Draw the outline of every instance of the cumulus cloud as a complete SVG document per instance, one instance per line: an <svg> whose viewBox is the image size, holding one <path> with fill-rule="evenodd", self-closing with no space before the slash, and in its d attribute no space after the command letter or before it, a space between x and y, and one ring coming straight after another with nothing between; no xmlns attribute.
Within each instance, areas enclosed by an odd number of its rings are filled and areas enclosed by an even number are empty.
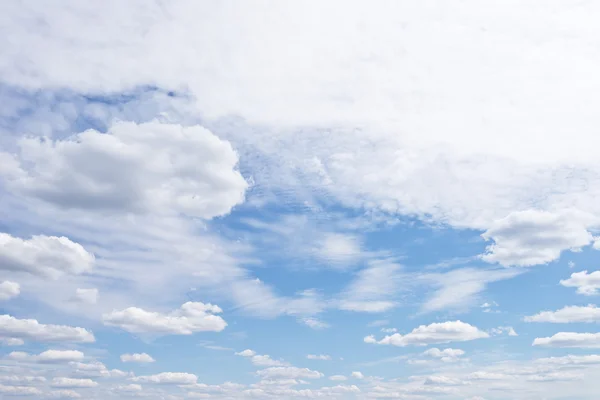
<svg viewBox="0 0 600 400"><path fill-rule="evenodd" d="M83 328L60 325L50 325L42 324L34 319L18 319L9 315L0 315L0 337L6 338L19 339L27 341L46 342L76 342L91 343L95 341L94 335L90 332Z"/></svg>
<svg viewBox="0 0 600 400"><path fill-rule="evenodd" d="M448 348L441 350L438 348L431 348L423 352L423 356L424 355L434 358L439 359L444 362L451 362L456 361L466 353L463 350L459 349Z"/></svg>
<svg viewBox="0 0 600 400"><path fill-rule="evenodd" d="M515 331L513 327L507 326L499 326L501 327L491 328L489 332L494 335L499 335L506 334L509 336L518 336L517 332Z"/></svg>
<svg viewBox="0 0 600 400"><path fill-rule="evenodd" d="M78 392L71 390L55 390L57 391L52 391L50 392L50 396L51 398L60 399L78 399L82 397Z"/></svg>
<svg viewBox="0 0 600 400"><path fill-rule="evenodd" d="M600 348L600 333L587 333L565 332L559 332L550 337L536 338L533 343L533 346L555 347L564 348Z"/></svg>
<svg viewBox="0 0 600 400"><path fill-rule="evenodd" d="M561 280L560 283L562 286L569 287L573 287L577 288L577 293L590 296L598 294L598 290L600 289L600 271L596 271L589 273L585 271L575 273L571 274L570 278L565 280Z"/></svg>
<svg viewBox="0 0 600 400"><path fill-rule="evenodd" d="M558 259L564 250L577 251L593 242L593 236L587 229L590 218L586 221L584 216L571 213L558 214L539 210L516 211L502 219L495 221L491 226L482 236L485 240L493 240L494 244L488 246L487 251L481 258L485 261L506 266L519 266L523 267L549 263Z"/></svg>
<svg viewBox="0 0 600 400"><path fill-rule="evenodd" d="M289 366L287 367L272 367L257 371L258 376L264 379L316 379L320 378L324 376L323 374L317 371L311 370L307 368L302 368Z"/></svg>
<svg viewBox="0 0 600 400"><path fill-rule="evenodd" d="M527 316L523 319L527 322L538 322L561 323L600 322L600 310L595 305L591 304L587 306L567 306L556 311L543 311L537 314L531 316Z"/></svg>
<svg viewBox="0 0 600 400"><path fill-rule="evenodd" d="M141 385L137 384L129 384L127 385L119 385L113 388L113 390L120 392L130 393L133 392L139 392L143 389Z"/></svg>
<svg viewBox="0 0 600 400"><path fill-rule="evenodd" d="M557 357L538 358L534 362L542 365L579 365L596 364L600 364L600 355L585 355L581 356L575 355L568 355L567 356Z"/></svg>
<svg viewBox="0 0 600 400"><path fill-rule="evenodd" d="M61 377L55 377L51 382L50 386L58 388L90 388L97 387L98 383L90 379L84 379Z"/></svg>
<svg viewBox="0 0 600 400"><path fill-rule="evenodd" d="M123 362L145 363L152 363L156 361L149 355L145 353L135 353L133 354L122 354L119 359Z"/></svg>
<svg viewBox="0 0 600 400"><path fill-rule="evenodd" d="M469 324L458 320L456 321L449 321L441 323L433 323L429 325L422 325L405 335L397 333L387 336L380 340L376 340L374 336L365 337L364 341L368 343L386 345L402 346L415 345L419 346L431 344L467 341L489 337L488 334Z"/></svg>
<svg viewBox="0 0 600 400"><path fill-rule="evenodd" d="M20 293L20 285L17 283L9 281L4 281L0 283L0 301L7 300L15 297L19 295Z"/></svg>
<svg viewBox="0 0 600 400"><path fill-rule="evenodd" d="M147 311L136 307L132 307L119 311L116 310L103 315L104 325L115 326L132 333L152 333L182 335L190 335L196 332L210 331L217 332L221 331L228 325L222 318L214 314L223 312L218 306L199 302L187 302L177 310L166 314L157 312Z"/></svg>
<svg viewBox="0 0 600 400"><path fill-rule="evenodd" d="M5 233L0 233L0 269L16 272L22 272L55 279L65 274L79 274L90 271L94 264L95 259L94 255L85 250L80 244L73 242L65 237L37 235L29 239L17 238Z"/></svg>
<svg viewBox="0 0 600 400"><path fill-rule="evenodd" d="M121 378L130 375L126 372L116 369L109 370L102 362L97 361L93 361L88 363L76 362L70 362L69 365L74 368L74 375L82 377L110 377Z"/></svg>
<svg viewBox="0 0 600 400"><path fill-rule="evenodd" d="M351 376L354 378L359 379L364 379L364 375L359 371L356 371L352 372Z"/></svg>
<svg viewBox="0 0 600 400"><path fill-rule="evenodd" d="M65 363L83 360L85 356L82 352L74 350L48 350L36 355L23 352L13 352L8 355L7 358L14 360L25 362L50 363Z"/></svg>
<svg viewBox="0 0 600 400"><path fill-rule="evenodd" d="M0 393L8 395L21 396L38 396L42 395L42 391L34 387L24 386L8 386L0 384Z"/></svg>
<svg viewBox="0 0 600 400"><path fill-rule="evenodd" d="M329 324L318 319L313 317L306 317L301 319L302 323L311 328L317 330L326 329L330 327L330 324Z"/></svg>
<svg viewBox="0 0 600 400"><path fill-rule="evenodd" d="M243 201L247 183L235 168L239 158L229 143L220 139L203 127L198 126L184 127L177 124L116 122L106 134L91 130L61 140L26 138L19 141L21 167L22 171L18 178L9 180L9 186L14 190L68 208L108 210L122 212L163 212L167 210L203 218L211 218L229 213L231 208Z"/></svg>
<svg viewBox="0 0 600 400"><path fill-rule="evenodd" d="M132 377L131 380L135 382L148 383L162 384L175 385L189 385L197 383L197 376L193 374L188 373L172 372L163 372L155 375Z"/></svg>
<svg viewBox="0 0 600 400"><path fill-rule="evenodd" d="M447 385L452 386L457 385L461 385L465 384L465 382L459 379L446 376L438 375L433 375L427 377L424 382L425 385Z"/></svg>

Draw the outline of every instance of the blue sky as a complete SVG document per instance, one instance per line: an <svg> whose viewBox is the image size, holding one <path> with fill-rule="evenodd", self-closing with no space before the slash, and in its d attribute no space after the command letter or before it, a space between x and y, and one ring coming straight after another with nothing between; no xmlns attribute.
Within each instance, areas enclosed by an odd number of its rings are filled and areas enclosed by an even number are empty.
<svg viewBox="0 0 600 400"><path fill-rule="evenodd" d="M0 106L0 398L49 399L290 399L303 398L366 399L389 398L422 400L595 399L600 391L600 331L598 251L600 247L600 166L597 162L599 5L558 0L550 6L528 1L399 2L171 1L46 2L30 0L0 5Z"/></svg>

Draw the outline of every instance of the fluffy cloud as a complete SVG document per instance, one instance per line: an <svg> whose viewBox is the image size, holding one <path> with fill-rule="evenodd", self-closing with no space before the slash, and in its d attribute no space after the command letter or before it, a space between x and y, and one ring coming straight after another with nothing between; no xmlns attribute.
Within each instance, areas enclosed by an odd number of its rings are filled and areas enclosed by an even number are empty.
<svg viewBox="0 0 600 400"><path fill-rule="evenodd" d="M55 390L57 391L52 391L50 392L50 396L51 398L62 399L78 399L82 397L78 392L71 390Z"/></svg>
<svg viewBox="0 0 600 400"><path fill-rule="evenodd" d="M69 365L74 368L74 375L85 377L112 377L119 378L126 377L129 373L116 369L108 370L106 366L102 363L98 361L94 361L89 363L74 362L70 362Z"/></svg>
<svg viewBox="0 0 600 400"><path fill-rule="evenodd" d="M533 346L557 347L562 348L600 348L600 333L586 333L564 332L560 332L550 337L536 338L534 339Z"/></svg>
<svg viewBox="0 0 600 400"><path fill-rule="evenodd" d="M573 287L577 288L577 293L584 295L597 295L600 288L600 271L596 271L589 273L585 271L575 273L571 274L570 278L565 280L561 280L560 284L566 287Z"/></svg>
<svg viewBox="0 0 600 400"><path fill-rule="evenodd" d="M141 376L130 378L133 382L150 383L158 384L179 385L191 385L197 383L197 376L193 374L188 373L172 372L165 372L157 374L146 376Z"/></svg>
<svg viewBox="0 0 600 400"><path fill-rule="evenodd" d="M466 353L463 350L459 349L448 348L441 350L437 348L431 348L422 353L424 355L439 359L444 362L452 362L457 360Z"/></svg>
<svg viewBox="0 0 600 400"><path fill-rule="evenodd" d="M81 288L77 288L74 298L75 301L87 304L96 304L98 297L98 289L96 288L85 289Z"/></svg>
<svg viewBox="0 0 600 400"><path fill-rule="evenodd" d="M346 267L355 263L361 259L363 255L360 242L355 236L338 233L328 233L323 236L319 245L315 250L315 254L326 262L341 266Z"/></svg>
<svg viewBox="0 0 600 400"><path fill-rule="evenodd" d="M329 324L318 319L313 317L307 317L301 319L302 323L311 328L317 330L326 329L330 327L330 325Z"/></svg>
<svg viewBox="0 0 600 400"><path fill-rule="evenodd" d="M289 364L280 360L276 360L272 359L269 355L260 355L256 354L253 350L247 349L243 351L235 354L244 357L250 358L252 363L257 366L264 367L285 366Z"/></svg>
<svg viewBox="0 0 600 400"><path fill-rule="evenodd" d="M90 343L95 341L94 335L90 332L83 328L60 325L52 325L40 324L37 320L31 319L18 319L9 315L0 315L0 337L27 340L41 342L77 342Z"/></svg>
<svg viewBox="0 0 600 400"><path fill-rule="evenodd" d="M396 333L385 337L378 341L372 336L365 337L364 341L368 343L399 346L417 345L418 346L431 344L468 341L483 338L489 337L488 334L469 324L458 320L456 321L449 321L441 323L433 323L429 325L422 325L405 335Z"/></svg>
<svg viewBox="0 0 600 400"><path fill-rule="evenodd" d="M314 355L310 354L306 356L307 359L314 360L323 360L327 361L331 360L331 356L327 355Z"/></svg>
<svg viewBox="0 0 600 400"><path fill-rule="evenodd" d="M364 379L364 375L359 371L356 371L352 372L351 376L354 378L359 379Z"/></svg>
<svg viewBox="0 0 600 400"><path fill-rule="evenodd" d="M130 384L128 385L120 385L116 386L113 390L120 392L130 393L133 392L139 392L143 389L141 385L137 384Z"/></svg>
<svg viewBox="0 0 600 400"><path fill-rule="evenodd" d="M153 122L138 124L131 122L116 122L106 134L91 130L60 140L25 138L19 142L22 172L16 178L8 181L13 190L68 208L95 209L129 212L160 212L171 211L201 218L210 218L226 214L236 205L243 202L247 183L235 168L238 158L231 145L200 126L185 127L178 125Z"/></svg>
<svg viewBox="0 0 600 400"><path fill-rule="evenodd" d="M460 380L460 379L453 378L446 376L437 375L433 375L428 377L427 377L424 382L425 385L449 385L451 386L456 385L460 385L465 384L465 382Z"/></svg>
<svg viewBox="0 0 600 400"><path fill-rule="evenodd" d="M258 376L264 379L316 379L320 378L324 376L323 374L317 371L311 370L307 368L301 368L289 366L287 367L272 367L257 371Z"/></svg>
<svg viewBox="0 0 600 400"><path fill-rule="evenodd" d="M594 322L600 322L600 310L594 305L591 304L587 306L568 306L556 311L544 311L532 316L528 316L523 319L527 322L539 322L562 323Z"/></svg>
<svg viewBox="0 0 600 400"><path fill-rule="evenodd" d="M119 359L123 362L147 363L149 363L155 362L155 361L151 356L145 353L137 353L133 354L122 354Z"/></svg>
<svg viewBox="0 0 600 400"><path fill-rule="evenodd" d="M26 240L4 233L0 233L0 269L17 272L23 272L55 279L64 274L80 274L91 270L95 260L94 255L88 252L79 244L73 242L65 237L61 237L38 235Z"/></svg>
<svg viewBox="0 0 600 400"><path fill-rule="evenodd" d="M571 355L566 355L568 356L541 358L534 361L537 363L543 365L579 365L596 364L600 364L600 355L585 355L581 356Z"/></svg>
<svg viewBox="0 0 600 400"><path fill-rule="evenodd" d="M23 352L12 352L7 357L14 360L26 362L51 363L64 363L84 360L84 355L82 352L74 350L48 350L36 355L30 354Z"/></svg>
<svg viewBox="0 0 600 400"><path fill-rule="evenodd" d="M98 383L90 379L83 379L60 377L58 377L53 379L50 385L57 388L92 388L98 386Z"/></svg>
<svg viewBox="0 0 600 400"><path fill-rule="evenodd" d="M9 281L4 281L0 283L0 300L7 300L15 297L19 295L20 293L20 285L17 283Z"/></svg>
<svg viewBox="0 0 600 400"><path fill-rule="evenodd" d="M222 318L214 314L223 312L218 306L199 302L186 302L179 309L167 314L147 311L136 307L131 307L120 311L116 311L103 315L104 324L118 327L132 333L153 333L183 335L190 335L196 332L211 331L218 332L223 330L228 325Z"/></svg>
<svg viewBox="0 0 600 400"><path fill-rule="evenodd" d="M514 336L512 337L518 336L517 332L515 331L513 327L507 326L501 326L499 327L493 328L489 330L490 333L494 335L501 335L506 333L509 336Z"/></svg>
<svg viewBox="0 0 600 400"><path fill-rule="evenodd" d="M0 384L0 393L5 394L11 396L11 395L18 396L39 396L43 393L38 389L33 387L25 386L7 386Z"/></svg>
<svg viewBox="0 0 600 400"><path fill-rule="evenodd" d="M481 257L484 261L496 263L506 266L531 266L541 264L545 264L558 259L564 250L576 251L593 242L593 235L588 231L584 216L571 213L558 214L536 210L523 211L514 212L502 219L495 221L492 225L482 236L485 240L493 240L494 244L488 246L486 254Z"/></svg>

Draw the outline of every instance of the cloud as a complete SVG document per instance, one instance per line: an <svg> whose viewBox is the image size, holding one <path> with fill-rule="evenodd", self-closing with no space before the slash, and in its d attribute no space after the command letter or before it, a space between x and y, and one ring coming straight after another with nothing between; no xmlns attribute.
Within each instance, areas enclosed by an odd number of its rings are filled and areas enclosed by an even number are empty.
<svg viewBox="0 0 600 400"><path fill-rule="evenodd" d="M329 379L333 381L346 381L348 378L346 376L342 375L334 375L329 377Z"/></svg>
<svg viewBox="0 0 600 400"><path fill-rule="evenodd" d="M311 328L317 330L326 329L330 327L331 326L327 323L319 320L319 319L311 317L306 317L308 318L303 318L301 321L306 325Z"/></svg>
<svg viewBox="0 0 600 400"><path fill-rule="evenodd" d="M316 355L310 354L306 356L307 359L314 360L320 360L327 361L331 360L331 357L332 356L320 354L322 355Z"/></svg>
<svg viewBox="0 0 600 400"><path fill-rule="evenodd" d="M354 236L346 234L336 233L325 233L318 246L315 250L315 253L326 262L334 264L339 264L346 266L354 264L362 258L363 254L360 241Z"/></svg>
<svg viewBox="0 0 600 400"><path fill-rule="evenodd" d="M24 396L38 396L42 395L42 391L34 387L22 386L7 386L0 384L0 392L7 395Z"/></svg>
<svg viewBox="0 0 600 400"><path fill-rule="evenodd" d="M339 301L339 308L343 310L360 312L375 313L384 312L394 307L397 304L391 299L396 293L400 278L401 266L395 263L385 260L375 260L369 262L367 267L357 272L355 278L344 291Z"/></svg>
<svg viewBox="0 0 600 400"><path fill-rule="evenodd" d="M498 263L505 266L519 266L523 267L549 263L560 258L561 253L566 250L577 251L591 243L593 239L592 234L586 228L593 219L576 213L569 213L559 214L537 210L515 211L502 219L495 221L491 226L482 236L485 240L493 240L494 244L487 247L487 252L482 256L483 260L492 263Z"/></svg>
<svg viewBox="0 0 600 400"><path fill-rule="evenodd" d="M136 382L161 384L176 385L189 385L197 383L197 376L193 374L188 373L170 372L164 372L158 374L147 376L141 376L130 378L132 381Z"/></svg>
<svg viewBox="0 0 600 400"><path fill-rule="evenodd" d="M556 311L543 311L535 315L525 317L523 321L530 322L539 322L562 323L600 322L600 310L595 305L591 304L587 306L568 306Z"/></svg>
<svg viewBox="0 0 600 400"><path fill-rule="evenodd" d="M97 288L93 288L87 289L77 288L75 293L74 300L82 303L89 304L96 304L98 297L98 292L99 292Z"/></svg>
<svg viewBox="0 0 600 400"><path fill-rule="evenodd" d="M466 382L460 380L460 379L453 378L446 376L437 375L433 375L427 377L424 382L425 385L447 385L451 386L458 385L464 385L465 383Z"/></svg>
<svg viewBox="0 0 600 400"><path fill-rule="evenodd" d="M95 342L94 335L90 332L83 328L60 325L52 325L40 324L36 319L18 319L9 315L0 315L0 337L40 342L72 342L91 343Z"/></svg>
<svg viewBox="0 0 600 400"><path fill-rule="evenodd" d="M466 353L463 350L459 349L448 348L441 350L437 348L431 348L423 352L422 354L430 357L439 359L444 362L452 362L456 361Z"/></svg>
<svg viewBox="0 0 600 400"><path fill-rule="evenodd" d="M365 337L365 343L400 346L401 347L411 345L421 346L431 344L468 341L483 338L489 337L488 334L469 324L458 320L456 321L449 321L441 323L433 323L429 325L422 325L405 335L397 333L385 337L378 341L372 336Z"/></svg>
<svg viewBox="0 0 600 400"><path fill-rule="evenodd" d="M52 398L65 399L77 399L82 397L80 394L75 391L71 390L59 390L55 391L51 391L50 394L51 399Z"/></svg>
<svg viewBox="0 0 600 400"><path fill-rule="evenodd" d="M125 362L144 363L152 363L156 361L149 355L145 353L136 353L134 354L123 354L120 356L120 360L125 363Z"/></svg>
<svg viewBox="0 0 600 400"><path fill-rule="evenodd" d="M581 365L596 364L600 364L600 355L585 355L581 356L575 355L568 355L567 356L557 357L538 358L534 362L542 365Z"/></svg>
<svg viewBox="0 0 600 400"><path fill-rule="evenodd" d="M23 169L20 178L8 181L12 189L66 208L105 210L119 212L178 212L191 216L209 219L229 213L232 207L243 202L247 183L235 168L239 159L229 143L220 139L203 127L198 126L184 127L180 125L151 122L140 124L129 122L115 122L106 134L92 130L86 131L62 140L24 138L19 141L20 157Z"/></svg>
<svg viewBox="0 0 600 400"><path fill-rule="evenodd" d="M120 385L116 386L113 390L120 392L130 393L133 392L141 392L142 390L143 389L141 385L137 384L130 384L126 385Z"/></svg>
<svg viewBox="0 0 600 400"><path fill-rule="evenodd" d="M507 326L501 326L499 327L490 329L490 333L494 335L501 335L505 333L509 336L513 336L514 337L519 335L516 332L513 327Z"/></svg>
<svg viewBox="0 0 600 400"><path fill-rule="evenodd" d="M23 352L13 352L6 356L10 359L23 362L50 363L50 364L61 363L65 363L84 360L84 355L82 352L74 350L48 350L36 355L30 354Z"/></svg>
<svg viewBox="0 0 600 400"><path fill-rule="evenodd" d="M359 379L364 379L364 375L359 371L356 371L352 372L351 376L354 378Z"/></svg>
<svg viewBox="0 0 600 400"><path fill-rule="evenodd" d="M240 356L247 357L251 357L255 355L256 353L256 352L250 349L247 349L241 352L236 352L235 354Z"/></svg>
<svg viewBox="0 0 600 400"><path fill-rule="evenodd" d="M570 278L565 280L561 280L560 283L562 286L569 287L573 287L577 288L577 293L590 296L598 294L598 289L600 289L600 271L595 271L589 274L587 271L582 271L575 273L571 274Z"/></svg>
<svg viewBox="0 0 600 400"><path fill-rule="evenodd" d="M559 332L550 337L536 338L533 343L533 346L553 347L564 348L600 348L600 333L586 333L564 332Z"/></svg>
<svg viewBox="0 0 600 400"><path fill-rule="evenodd" d="M317 371L311 370L307 368L301 368L289 366L287 367L272 367L257 371L258 376L264 379L316 379L320 378L324 376L323 374Z"/></svg>
<svg viewBox="0 0 600 400"><path fill-rule="evenodd" d="M21 339L15 338L0 338L0 343L1 343L6 346L20 346L24 345L25 342Z"/></svg>
<svg viewBox="0 0 600 400"><path fill-rule="evenodd" d="M0 283L0 301L8 300L12 298L17 297L20 293L20 285L17 283L9 281L4 281Z"/></svg>
<svg viewBox="0 0 600 400"><path fill-rule="evenodd" d="M213 314L223 312L218 306L199 302L187 302L178 309L167 314L147 311L136 307L132 307L119 311L114 311L103 315L104 324L110 326L115 326L132 333L151 333L185 335L190 335L196 332L212 331L220 332L228 325L221 317Z"/></svg>
<svg viewBox="0 0 600 400"><path fill-rule="evenodd" d="M75 362L70 362L69 365L75 369L73 373L78 376L85 377L111 377L120 378L125 377L129 375L129 373L116 369L109 370L102 362L94 361L89 363Z"/></svg>
<svg viewBox="0 0 600 400"><path fill-rule="evenodd" d="M90 379L82 379L62 377L55 377L51 382L50 386L58 388L90 388L97 387L98 383Z"/></svg>
<svg viewBox="0 0 600 400"><path fill-rule="evenodd" d="M79 244L73 242L65 237L37 235L27 240L17 238L5 233L0 233L0 269L16 272L23 272L44 277L55 279L65 274L80 274L91 270L95 261L94 255L88 252Z"/></svg>
<svg viewBox="0 0 600 400"><path fill-rule="evenodd" d="M512 377L510 376L502 373L483 371L478 371L472 373L467 376L467 379L472 380L481 380L485 381L490 380L502 380L509 379Z"/></svg>

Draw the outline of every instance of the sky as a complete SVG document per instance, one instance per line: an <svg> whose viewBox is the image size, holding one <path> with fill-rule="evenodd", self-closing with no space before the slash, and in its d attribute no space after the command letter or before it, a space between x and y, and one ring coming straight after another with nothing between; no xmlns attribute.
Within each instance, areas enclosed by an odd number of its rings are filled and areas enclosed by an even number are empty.
<svg viewBox="0 0 600 400"><path fill-rule="evenodd" d="M598 158L600 115L600 2L567 0L357 1L108 0L100 2L23 0L0 2L0 221L0 399L226 399L593 400L600 394L600 269L600 162Z"/></svg>

